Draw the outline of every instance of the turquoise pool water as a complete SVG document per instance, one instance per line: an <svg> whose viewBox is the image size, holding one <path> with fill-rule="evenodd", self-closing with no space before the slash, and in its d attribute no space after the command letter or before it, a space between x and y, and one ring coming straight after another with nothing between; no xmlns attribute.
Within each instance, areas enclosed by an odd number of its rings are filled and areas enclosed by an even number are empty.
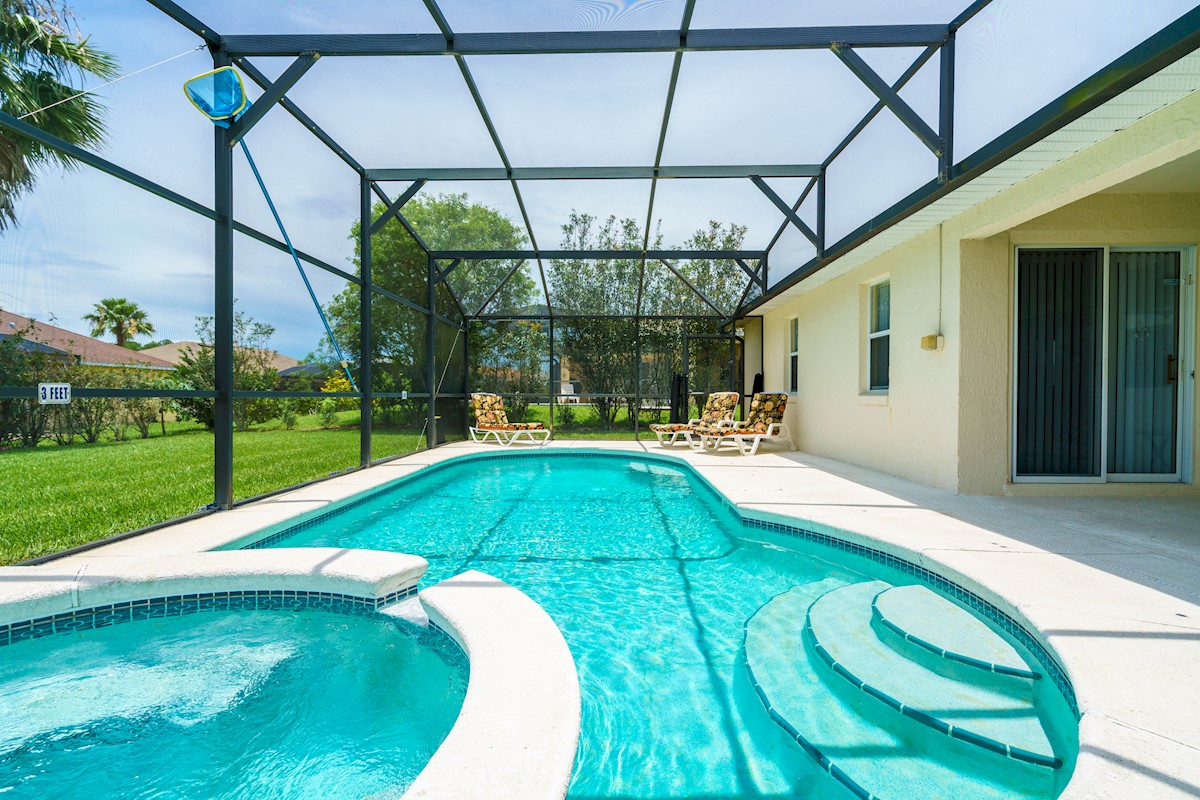
<svg viewBox="0 0 1200 800"><path fill-rule="evenodd" d="M313 611L200 612L189 616L135 621L100 629L54 635L0 647L0 797L9 798L305 798L396 798L410 784L452 727L465 694L468 666L459 649L438 631L417 629L379 615L359 616Z"/></svg>
<svg viewBox="0 0 1200 800"><path fill-rule="evenodd" d="M420 554L431 562L424 586L470 569L479 569L513 584L542 605L562 630L578 666L583 700L582 736L570 796L576 798L846 798L850 793L823 773L791 742L783 742L746 680L742 651L745 622L773 597L799 586L814 599L829 590L870 579L867 562L849 561L813 545L746 538L752 532L690 471L649 459L595 458L546 454L453 463L411 479L271 544L276 547L322 546L391 550ZM1006 785L1000 768L963 779L977 797L1043 798L1051 792L1022 790ZM920 763L907 760L891 785L873 788L885 800L906 797Z"/></svg>

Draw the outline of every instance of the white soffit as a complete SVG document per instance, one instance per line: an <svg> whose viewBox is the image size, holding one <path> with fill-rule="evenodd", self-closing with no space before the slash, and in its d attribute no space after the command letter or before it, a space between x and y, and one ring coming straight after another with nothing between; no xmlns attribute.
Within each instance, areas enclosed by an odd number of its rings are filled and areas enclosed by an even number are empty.
<svg viewBox="0 0 1200 800"><path fill-rule="evenodd" d="M924 233L1021 182L1107 138L1137 121L1179 100L1200 88L1200 50L1183 58L943 197L875 236L796 285L753 310L755 315L765 314Z"/></svg>

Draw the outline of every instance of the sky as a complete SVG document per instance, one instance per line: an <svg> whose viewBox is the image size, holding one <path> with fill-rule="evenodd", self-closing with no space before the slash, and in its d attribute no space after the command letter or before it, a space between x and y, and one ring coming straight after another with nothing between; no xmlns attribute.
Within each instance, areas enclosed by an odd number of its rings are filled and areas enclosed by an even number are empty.
<svg viewBox="0 0 1200 800"><path fill-rule="evenodd" d="M212 223L88 167L43 170L36 189L17 204L19 225L0 233L0 307L87 333L81 317L104 297L125 296L146 308L159 338L195 339L195 317L212 313ZM829 51L685 54L662 159L664 164L819 163L871 107L876 99ZM996 0L957 35L956 157L964 157L1194 7L1183 0ZM652 165L672 63L670 53L544 56L483 56L466 59L515 166ZM452 58L349 58L321 59L288 95L366 167L501 166L501 162ZM213 67L197 38L142 0L74 0L78 23L95 45L116 55L123 75L175 56L180 57L97 92L107 109L107 139L99 154L210 207L212 202L212 128L180 91L184 80ZM358 177L282 109L275 108L246 138L296 246L350 272L350 226L358 213ZM829 171L827 233L833 241L934 177L934 156L887 110L834 162ZM437 30L421 0L182 0L185 8L219 33L432 32ZM617 30L676 28L684 0L442 0L443 13L456 31ZM924 23L949 21L968 0L698 0L692 28ZM316 349L322 334L320 321L288 256L240 235L235 243L235 292L240 310L276 327L273 347L298 358ZM673 180L659 182L654 213L668 244L678 244L711 219L748 226L747 249L765 248L781 224L780 212L747 180ZM645 220L650 182L523 182L522 192L539 246L555 249L570 210ZM275 236L273 221L240 152L235 154L235 216ZM507 182L428 184L422 192L463 191L519 220L516 201ZM938 60L935 56L900 94L936 129ZM782 276L814 255L806 240L790 227L770 254L772 275ZM858 51L883 78L893 81L914 61L920 50L897 48ZM311 266L307 272L322 303L344 288L344 281ZM768 181L790 203L798 197L805 180ZM291 59L257 59L256 66L273 78ZM815 206L810 200L800 214L815 226Z"/></svg>

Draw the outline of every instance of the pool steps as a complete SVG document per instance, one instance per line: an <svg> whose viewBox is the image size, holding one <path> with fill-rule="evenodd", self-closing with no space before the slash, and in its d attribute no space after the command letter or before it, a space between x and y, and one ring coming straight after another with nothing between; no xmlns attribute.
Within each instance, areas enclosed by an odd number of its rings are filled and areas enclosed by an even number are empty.
<svg viewBox="0 0 1200 800"><path fill-rule="evenodd" d="M1001 800L1022 791L1047 792L1058 783L1058 761L1034 709L1028 679L969 667L963 670L970 680L955 678L925 666L931 654L875 621L875 599L892 588L886 583L872 581L838 587L797 587L774 597L745 623L744 661L752 686L768 716L823 769L860 799L876 799L968 797ZM925 597L906 592L881 604L891 610L902 600L909 620L928 603L934 614L950 613ZM960 647L972 653L989 652L975 647Z"/></svg>
<svg viewBox="0 0 1200 800"><path fill-rule="evenodd" d="M874 598L871 605L873 625L934 656L936 660L923 662L938 665L940 660L954 662L945 669L955 678L965 673L959 667L1033 681L1043 678L1040 673L1030 669L1012 646L999 637L981 621L924 586L912 585L886 588ZM922 653L913 653L914 658L919 658Z"/></svg>

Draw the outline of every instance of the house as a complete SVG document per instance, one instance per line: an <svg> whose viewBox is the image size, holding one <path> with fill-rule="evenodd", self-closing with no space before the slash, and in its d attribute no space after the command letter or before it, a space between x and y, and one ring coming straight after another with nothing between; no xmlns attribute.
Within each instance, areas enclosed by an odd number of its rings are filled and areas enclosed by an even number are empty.
<svg viewBox="0 0 1200 800"><path fill-rule="evenodd" d="M1200 71L1200 55L1193 52L886 228L877 229L846 252L790 285L783 277L743 322L747 338L746 386L754 372L764 372L766 389L791 393L786 420L803 450L963 493L1085 495L1200 493L1195 382L1197 281L1196 252L1200 237L1200 94L1191 90ZM789 271L772 263L772 275Z"/></svg>
<svg viewBox="0 0 1200 800"><path fill-rule="evenodd" d="M54 358L65 361L72 360L81 365L108 368L129 368L165 371L172 369L172 364L165 360L145 351L135 351L63 328L9 312L0 309L0 337L18 336L23 340L22 349L28 350L33 348Z"/></svg>
<svg viewBox="0 0 1200 800"><path fill-rule="evenodd" d="M174 365L180 364L184 353L196 354L202 346L200 342L184 341L170 343L146 349L141 352ZM266 353L268 357L268 363L278 372L282 374L302 364L298 360L269 349Z"/></svg>

